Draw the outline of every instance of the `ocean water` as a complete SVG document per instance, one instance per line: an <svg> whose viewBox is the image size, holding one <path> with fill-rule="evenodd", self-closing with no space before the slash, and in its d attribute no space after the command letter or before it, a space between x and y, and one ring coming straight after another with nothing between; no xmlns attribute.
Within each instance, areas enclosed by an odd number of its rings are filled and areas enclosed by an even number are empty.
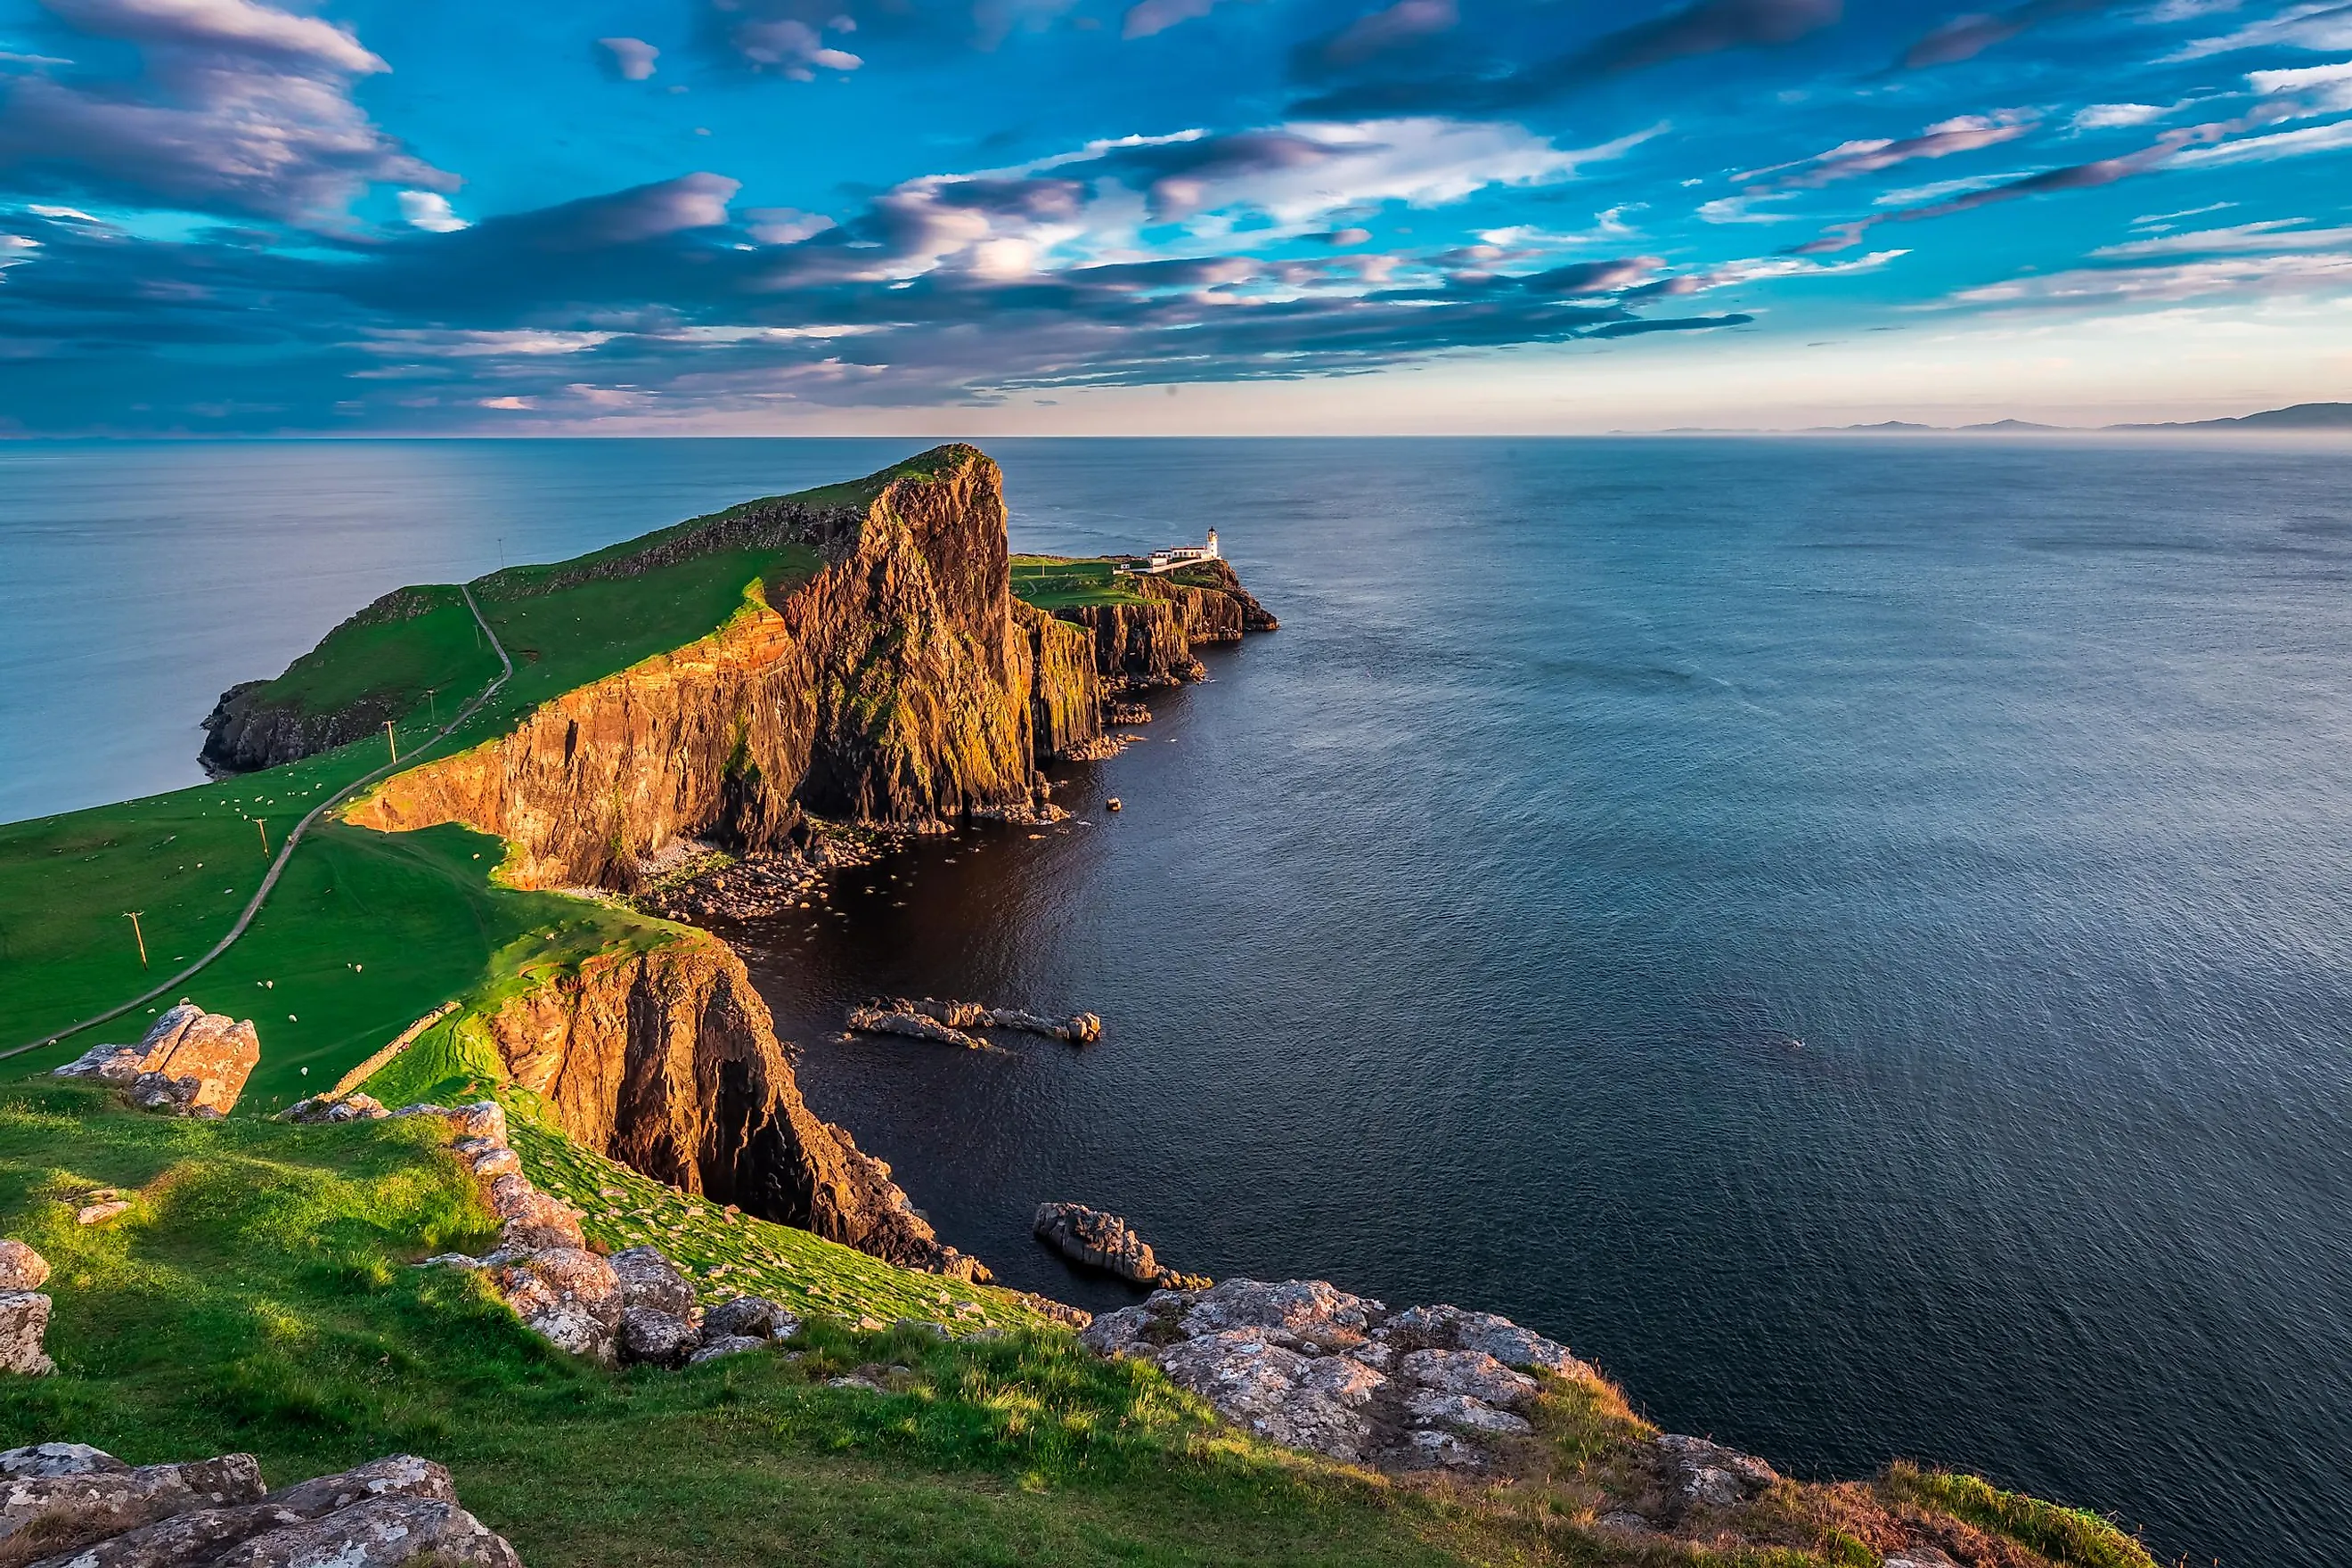
<svg viewBox="0 0 2352 1568"><path fill-rule="evenodd" d="M837 910L730 930L792 1038L811 1101L887 1160L944 1234L1013 1282L1104 1307L1124 1288L1075 1274L1027 1237L1036 1202L1071 1198L1123 1212L1178 1266L1218 1275L1323 1276L1398 1304L1446 1299L1505 1312L1598 1360L1654 1419L1757 1451L1797 1475L1864 1474L1897 1457L1963 1466L2141 1526L2168 1560L2324 1568L2352 1549L2352 447L1854 440L1001 443L1020 548L1093 552L1220 534L1284 629L1220 654L1119 759L1062 773L1081 825L931 843L841 881ZM661 442L0 448L0 817L33 815L194 779L194 721L228 680L268 672L383 587L572 552L730 500L869 469L920 443ZM1098 1047L1024 1041L983 1055L833 1037L847 1004L883 991L949 994L1105 1016Z"/></svg>

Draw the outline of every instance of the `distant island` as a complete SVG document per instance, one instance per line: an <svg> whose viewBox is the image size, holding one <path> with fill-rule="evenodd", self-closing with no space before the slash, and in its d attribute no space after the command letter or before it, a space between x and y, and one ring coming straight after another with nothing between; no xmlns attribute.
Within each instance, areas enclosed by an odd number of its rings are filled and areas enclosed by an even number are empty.
<svg viewBox="0 0 2352 1568"><path fill-rule="evenodd" d="M1820 426L1788 431L1684 426L1654 433L1670 435L1731 434L1882 435L2073 435L2134 432L2352 433L2352 402L2305 403L2238 416L2183 422L2062 426L2011 418L1958 426L1940 426L1899 420L1832 426Z"/></svg>

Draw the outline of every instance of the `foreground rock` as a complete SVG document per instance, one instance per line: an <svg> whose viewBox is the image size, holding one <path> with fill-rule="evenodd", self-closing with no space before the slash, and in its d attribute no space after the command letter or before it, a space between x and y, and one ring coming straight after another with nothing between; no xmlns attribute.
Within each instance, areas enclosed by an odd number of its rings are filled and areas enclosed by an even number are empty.
<svg viewBox="0 0 2352 1568"><path fill-rule="evenodd" d="M451 1253L427 1260L430 1265L478 1268L528 1328L562 1350L608 1364L651 1364L674 1368L787 1338L800 1330L800 1319L771 1300L738 1297L705 1317L693 1279L656 1248L641 1246L604 1258L589 1247L576 1211L534 1186L510 1145L503 1108L487 1101L453 1110L416 1105L394 1115L441 1115L453 1128L452 1151L482 1183L485 1200L500 1223L499 1247L480 1258Z"/></svg>
<svg viewBox="0 0 2352 1568"><path fill-rule="evenodd" d="M0 1240L0 1373L37 1376L50 1374L56 1368L45 1347L45 1337L53 1309L52 1298L39 1290L50 1275L50 1267L37 1251L19 1240Z"/></svg>
<svg viewBox="0 0 2352 1568"><path fill-rule="evenodd" d="M1100 1039L1103 1025L1098 1016L1085 1012L1059 1021L1017 1008L992 1007L980 1003L927 998L912 1000L902 998L878 999L849 1014L848 1026L855 1032L898 1035L983 1049L988 1042L967 1032L981 1028L1013 1029L1083 1046Z"/></svg>
<svg viewBox="0 0 2352 1568"><path fill-rule="evenodd" d="M1540 1390L1535 1373L1570 1379L1599 1375L1564 1347L1498 1317L1441 1305L1391 1312L1380 1301L1350 1295L1323 1281L1262 1282L1234 1279L1205 1290L1162 1290L1141 1305L1098 1317L1080 1337L1097 1352L1150 1361L1234 1421L1269 1441L1344 1460L1402 1469L1487 1468L1500 1445L1533 1430L1525 1414Z"/></svg>
<svg viewBox="0 0 2352 1568"><path fill-rule="evenodd" d="M85 1444L48 1443L0 1453L0 1564L12 1568L163 1568L203 1563L208 1568L520 1568L513 1547L458 1505L454 1485L443 1466L410 1455L391 1456L343 1472L268 1492L253 1456L238 1454L186 1464L132 1467Z"/></svg>
<svg viewBox="0 0 2352 1568"><path fill-rule="evenodd" d="M95 1079L121 1089L134 1105L165 1113L202 1117L222 1117L234 1108L260 1055L255 1024L213 1014L184 1001L163 1014L138 1046L100 1045L53 1072L56 1077Z"/></svg>
<svg viewBox="0 0 2352 1568"><path fill-rule="evenodd" d="M1038 1205L1033 1226L1035 1236L1070 1258L1107 1271L1134 1283L1176 1290L1206 1290L1214 1283L1205 1277L1185 1274L1160 1264L1154 1251L1120 1216L1079 1205L1050 1202Z"/></svg>

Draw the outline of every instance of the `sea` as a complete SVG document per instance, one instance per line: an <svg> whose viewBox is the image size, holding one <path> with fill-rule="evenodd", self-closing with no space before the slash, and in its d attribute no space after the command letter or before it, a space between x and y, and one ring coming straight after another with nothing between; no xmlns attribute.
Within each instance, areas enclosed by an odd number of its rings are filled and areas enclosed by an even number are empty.
<svg viewBox="0 0 2352 1568"><path fill-rule="evenodd" d="M999 441L1017 550L1092 554L1196 541L1209 527L1282 628L1208 657L1208 680L1162 696L1118 758L1056 771L1071 823L931 841L840 878L828 907L728 929L780 1019L813 1106L884 1159L944 1235L1013 1283L1103 1309L1136 1297L1047 1253L1029 1234L1040 1201L1080 1201L1126 1215L1175 1267L1221 1277L1324 1278L1398 1306L1443 1300L1497 1311L1571 1344L1666 1428L1713 1436L1804 1478L1867 1475L1896 1458L1956 1467L2116 1517L2170 1563L2329 1568L2352 1559L2352 443L1852 438ZM232 681L271 674L377 592L577 552L733 501L871 471L921 440L0 444L0 819L21 819L197 781L197 721ZM1014 1036L987 1053L839 1037L845 1007L876 994L936 994L1105 1018L1089 1049Z"/></svg>

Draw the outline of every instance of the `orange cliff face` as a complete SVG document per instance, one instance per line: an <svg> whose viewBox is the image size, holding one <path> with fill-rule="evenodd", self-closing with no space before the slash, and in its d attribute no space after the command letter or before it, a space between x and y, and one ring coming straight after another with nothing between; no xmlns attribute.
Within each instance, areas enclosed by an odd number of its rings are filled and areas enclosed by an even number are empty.
<svg viewBox="0 0 2352 1568"><path fill-rule="evenodd" d="M1029 808L1037 791L1038 718L1047 717L1046 755L1099 735L1099 689L1092 667L1013 616L1000 470L975 448L950 447L931 475L893 479L870 504L825 531L824 569L779 597L757 593L716 633L546 702L499 739L393 777L346 811L351 822L392 832L458 820L510 842L505 877L517 886L631 885L641 859L681 834L716 832L752 850L776 844L806 809L823 816L905 825Z"/></svg>

